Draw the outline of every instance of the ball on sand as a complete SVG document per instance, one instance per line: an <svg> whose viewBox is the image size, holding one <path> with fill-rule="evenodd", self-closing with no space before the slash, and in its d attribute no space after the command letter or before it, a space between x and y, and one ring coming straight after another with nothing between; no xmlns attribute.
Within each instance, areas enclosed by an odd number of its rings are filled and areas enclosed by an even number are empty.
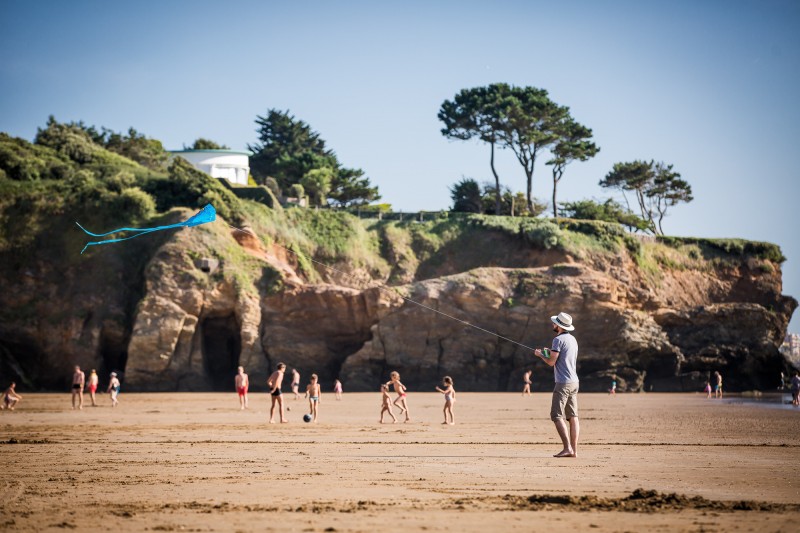
<svg viewBox="0 0 800 533"><path fill-rule="evenodd" d="M305 414L303 417L304 422L308 423L311 422L312 418L312 415L310 414Z"/></svg>

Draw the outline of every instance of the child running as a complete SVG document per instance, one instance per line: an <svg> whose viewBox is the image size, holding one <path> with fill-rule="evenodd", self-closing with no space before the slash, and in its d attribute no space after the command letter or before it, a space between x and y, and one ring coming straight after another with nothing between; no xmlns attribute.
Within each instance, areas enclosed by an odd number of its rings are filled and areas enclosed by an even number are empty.
<svg viewBox="0 0 800 533"><path fill-rule="evenodd" d="M410 422L410 416L407 401L407 389L400 381L400 375L396 370L390 373L390 381L386 383L387 387L391 384L398 396L392 404L401 409L401 412L405 414L405 418L404 422Z"/></svg>
<svg viewBox="0 0 800 533"><path fill-rule="evenodd" d="M11 382L10 386L4 391L2 400L2 404L0 404L0 409L8 409L9 411L13 411L17 403L22 399L21 395L17 394L15 390L16 384L15 382Z"/></svg>
<svg viewBox="0 0 800 533"><path fill-rule="evenodd" d="M120 383L117 377L117 373L112 371L109 385L107 391L110 395L112 403L112 407L116 407L119 402L118 396L120 389Z"/></svg>
<svg viewBox="0 0 800 533"><path fill-rule="evenodd" d="M312 417L314 423L318 423L318 408L321 401L321 387L318 381L318 377L316 374L312 374L310 378L310 382L307 387L305 397L309 399L309 406L310 410L309 413Z"/></svg>
<svg viewBox="0 0 800 533"><path fill-rule="evenodd" d="M443 379L443 389L436 386L436 390L444 395L445 403L443 411L444 415L444 421L442 424L454 425L453 405L455 401L455 391L453 385L453 379L449 376L445 376ZM449 416L449 422L448 419L448 414Z"/></svg>
<svg viewBox="0 0 800 533"><path fill-rule="evenodd" d="M397 419L394 414L392 408L391 399L388 386L386 383L381 385L382 400L382 404L380 422L382 425L384 422L384 414L388 413L392 419L393 423L397 423Z"/></svg>

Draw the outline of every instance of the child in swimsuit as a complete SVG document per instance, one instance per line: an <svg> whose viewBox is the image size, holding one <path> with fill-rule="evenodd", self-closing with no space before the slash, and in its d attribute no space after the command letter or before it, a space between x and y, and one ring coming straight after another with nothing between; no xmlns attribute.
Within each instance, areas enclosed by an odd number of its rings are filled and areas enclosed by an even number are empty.
<svg viewBox="0 0 800 533"><path fill-rule="evenodd" d="M111 377L107 391L110 395L112 403L112 407L115 407L119 403L118 396L120 389L120 383L117 377L116 372L112 372Z"/></svg>
<svg viewBox="0 0 800 533"><path fill-rule="evenodd" d="M436 387L436 390L444 395L445 403L443 411L444 413L444 420L443 424L447 424L454 425L453 405L455 401L455 391L453 385L453 379L449 376L445 376L443 379L443 388ZM449 420L447 419L449 414Z"/></svg>
<svg viewBox="0 0 800 533"><path fill-rule="evenodd" d="M401 409L401 412L405 413L405 418L404 422L410 422L410 417L407 402L407 389L400 381L400 376L398 372L394 371L390 373L390 381L386 383L387 386L392 385L398 396L393 403L396 406Z"/></svg>
<svg viewBox="0 0 800 533"><path fill-rule="evenodd" d="M336 400L341 400L342 398L342 385L339 379L335 380L334 391L336 396Z"/></svg>
<svg viewBox="0 0 800 533"><path fill-rule="evenodd" d="M314 423L317 423L318 411L319 404L321 403L321 387L318 382L318 377L316 374L312 374L305 395L309 400L310 414Z"/></svg>
<svg viewBox="0 0 800 533"><path fill-rule="evenodd" d="M531 379L532 371L527 369L523 376L523 387L522 396L531 396L531 386L532 382Z"/></svg>
<svg viewBox="0 0 800 533"><path fill-rule="evenodd" d="M249 377L244 371L244 367L240 366L238 368L238 372L235 378L235 385L240 403L240 410L248 409L248 398L247 396L249 388Z"/></svg>
<svg viewBox="0 0 800 533"><path fill-rule="evenodd" d="M391 417L394 423L397 423L397 419L393 412L389 390L388 385L382 383L381 387L382 399L382 405L381 412L380 423L384 423L384 413L388 413Z"/></svg>
<svg viewBox="0 0 800 533"><path fill-rule="evenodd" d="M0 405L0 409L7 409L12 412L15 408L15 406L22 398L22 396L16 393L15 388L16 385L13 381L3 394L2 405Z"/></svg>

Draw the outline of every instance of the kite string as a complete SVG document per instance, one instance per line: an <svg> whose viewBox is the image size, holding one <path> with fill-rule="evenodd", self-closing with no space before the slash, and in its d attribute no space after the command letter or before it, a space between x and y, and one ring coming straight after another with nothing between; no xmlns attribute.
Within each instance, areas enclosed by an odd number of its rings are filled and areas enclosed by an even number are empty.
<svg viewBox="0 0 800 533"><path fill-rule="evenodd" d="M498 338L512 343L529 350L534 351L534 348L514 340L461 319L426 305L404 296L395 290L391 290L381 285L374 286L383 291L399 297L405 301L426 309L473 328L494 336ZM314 263L346 277L353 277L351 275L314 259L310 257L308 259ZM257 239L258 237L251 231L233 226L234 225L227 224L230 228L250 235ZM274 244L287 251L299 257L299 253L276 242Z"/></svg>

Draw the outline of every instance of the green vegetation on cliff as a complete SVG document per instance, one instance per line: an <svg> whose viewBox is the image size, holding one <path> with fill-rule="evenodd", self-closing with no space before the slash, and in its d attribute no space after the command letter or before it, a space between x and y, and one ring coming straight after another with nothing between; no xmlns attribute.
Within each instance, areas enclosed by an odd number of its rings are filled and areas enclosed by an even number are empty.
<svg viewBox="0 0 800 533"><path fill-rule="evenodd" d="M629 233L618 223L584 220L456 214L450 213L426 222L363 220L339 210L268 207L258 202L239 198L220 182L197 170L183 159L160 157L161 145L133 131L129 136L96 135L82 124L61 124L52 119L32 143L0 133L0 254L13 254L18 265L32 253L74 265L86 237L73 225L76 220L97 231L127 225L151 225L174 219L179 215L166 215L175 208L197 209L212 202L222 220L235 227L251 227L267 248L276 244L289 250L299 274L314 283L331 277L321 263L353 275L362 283L370 279L399 283L481 266L520 266L501 256L519 250L553 253L583 261L600 262L628 254L651 282L658 283L661 269L691 269L706 270L720 264L741 262L745 258L757 259L765 273L785 260L777 245L732 239L709 239L669 237L643 238ZM263 265L231 242L231 246L203 251L224 261L224 271L236 276L240 285L252 287L263 274ZM129 153L148 166L124 156ZM153 239L151 247L162 241ZM227 227L220 237L230 233Z"/></svg>

